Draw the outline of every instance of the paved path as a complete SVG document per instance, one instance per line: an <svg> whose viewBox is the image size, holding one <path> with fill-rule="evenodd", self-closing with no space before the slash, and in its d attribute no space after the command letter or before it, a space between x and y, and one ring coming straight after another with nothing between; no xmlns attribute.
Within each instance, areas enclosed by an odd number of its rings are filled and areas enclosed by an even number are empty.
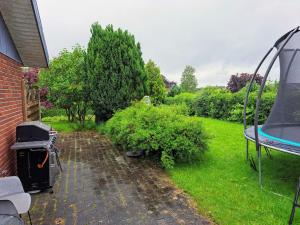
<svg viewBox="0 0 300 225"><path fill-rule="evenodd" d="M39 224L76 224L81 225L90 224L95 225L99 224L110 225L157 225L194 224L211 224L198 215L196 211L191 207L185 195L171 184L168 178L162 170L152 162L148 160L138 159L129 159L120 151L113 147L109 140L103 136L90 132L78 132L80 133L64 134L59 136L58 145L62 150L61 158L64 171L58 178L53 190L55 194L43 193L33 195L33 206L31 212L34 225Z"/></svg>

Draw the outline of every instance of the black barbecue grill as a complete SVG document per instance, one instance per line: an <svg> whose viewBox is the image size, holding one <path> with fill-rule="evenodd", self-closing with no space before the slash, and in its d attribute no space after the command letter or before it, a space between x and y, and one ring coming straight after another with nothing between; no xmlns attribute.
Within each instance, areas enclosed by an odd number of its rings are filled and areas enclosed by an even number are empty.
<svg viewBox="0 0 300 225"><path fill-rule="evenodd" d="M34 121L30 122L25 122L17 126L16 131L16 143L10 148L16 151L17 159L17 173L24 187L25 191L32 191L50 189L52 188L55 182L55 178L59 171L59 167L62 172L62 168L59 159L59 149L55 145L57 137L57 132L52 131L50 127L38 121Z"/></svg>

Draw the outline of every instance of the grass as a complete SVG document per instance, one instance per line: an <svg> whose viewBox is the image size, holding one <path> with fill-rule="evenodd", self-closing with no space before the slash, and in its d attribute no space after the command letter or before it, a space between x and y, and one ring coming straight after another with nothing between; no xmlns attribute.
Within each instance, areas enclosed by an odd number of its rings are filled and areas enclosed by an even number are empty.
<svg viewBox="0 0 300 225"><path fill-rule="evenodd" d="M82 128L78 122L68 122L67 117L65 116L54 116L50 117L44 117L42 120L42 121L55 129L56 131L61 132L69 133L72 132L79 131L96 130L97 128L96 124L94 122L93 118L91 118L88 120L87 120L84 128Z"/></svg>
<svg viewBox="0 0 300 225"><path fill-rule="evenodd" d="M180 165L168 171L170 176L176 185L193 197L196 202L201 213L213 219L217 224L228 225L244 225L248 224L255 225L278 225L287 224L291 210L295 190L298 178L300 174L300 157L274 151L271 152L273 159L269 159L264 152L262 161L263 169L263 188L261 189L258 183L258 173L253 170L245 160L245 140L243 136L243 128L241 124L233 123L206 118L202 118L205 127L212 137L209 144L209 150L205 154L202 161L191 165ZM300 211L296 214L294 224L300 223ZM251 144L250 152L255 158L254 144Z"/></svg>

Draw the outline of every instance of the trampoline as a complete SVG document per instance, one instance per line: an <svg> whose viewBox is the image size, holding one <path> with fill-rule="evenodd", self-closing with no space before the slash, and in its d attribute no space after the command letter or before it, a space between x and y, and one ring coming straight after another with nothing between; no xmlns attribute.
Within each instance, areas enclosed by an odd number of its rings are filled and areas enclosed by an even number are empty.
<svg viewBox="0 0 300 225"><path fill-rule="evenodd" d="M249 161L249 141L255 142L258 160L259 183L262 184L261 150L263 146L266 150L271 149L296 155L300 155L300 34L299 26L280 37L264 56L257 67L253 75L246 93L243 116L244 122L244 135L246 139L246 157ZM263 125L258 124L261 103L261 99L267 79L274 64L277 59L279 59L280 75L278 91L274 104L268 117ZM261 67L270 54L270 53L276 51L268 66L265 73L260 87L258 93L256 101L256 106L253 126L247 127L247 120L246 115L248 100L252 87L258 72Z"/></svg>

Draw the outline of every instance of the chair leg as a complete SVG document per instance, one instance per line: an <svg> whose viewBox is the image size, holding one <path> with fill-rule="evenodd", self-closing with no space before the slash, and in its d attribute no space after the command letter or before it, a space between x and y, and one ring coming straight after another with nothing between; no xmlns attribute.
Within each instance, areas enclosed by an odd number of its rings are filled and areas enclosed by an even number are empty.
<svg viewBox="0 0 300 225"><path fill-rule="evenodd" d="M31 219L30 212L28 210L28 215L30 223L30 225L32 225L32 220Z"/></svg>

